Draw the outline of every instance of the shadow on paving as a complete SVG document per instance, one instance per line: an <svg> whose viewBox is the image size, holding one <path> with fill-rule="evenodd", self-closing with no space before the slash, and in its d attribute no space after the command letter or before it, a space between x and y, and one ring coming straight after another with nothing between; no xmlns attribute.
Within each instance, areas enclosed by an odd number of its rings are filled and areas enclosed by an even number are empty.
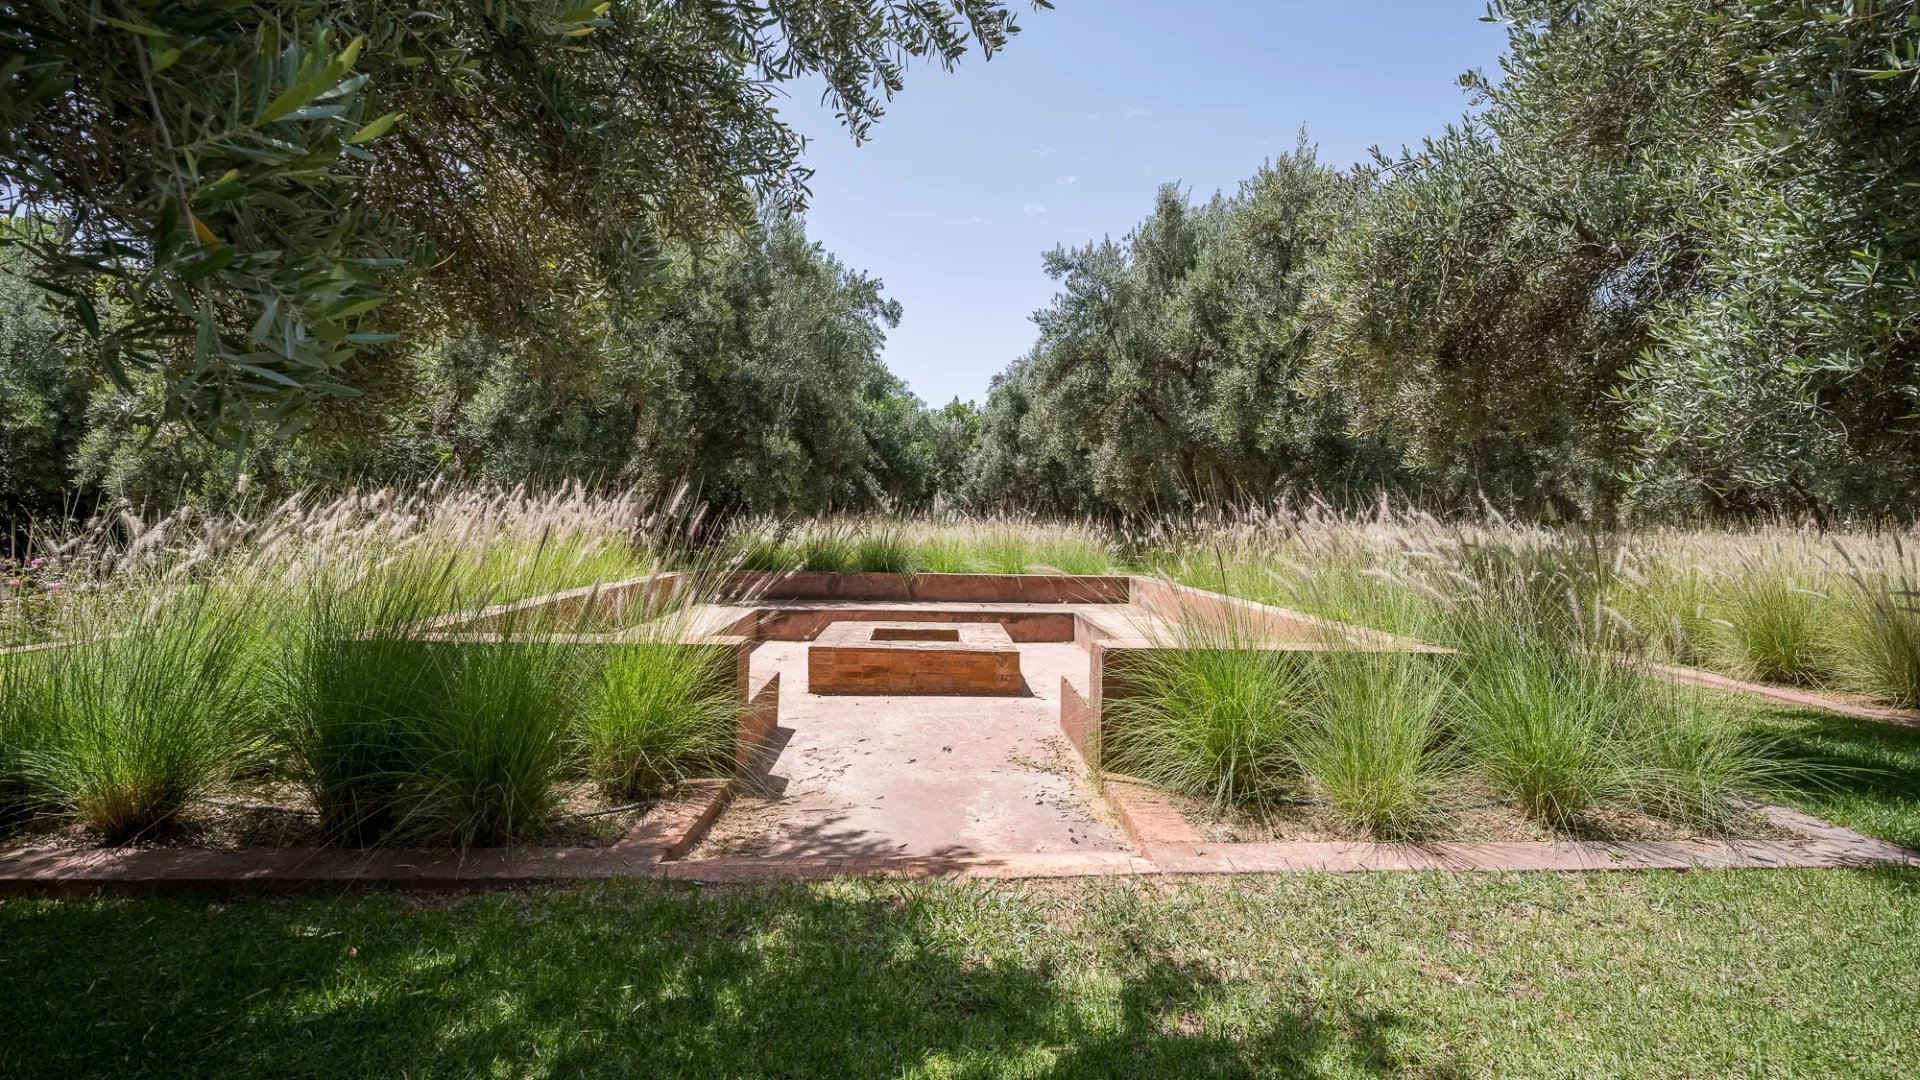
<svg viewBox="0 0 1920 1080"><path fill-rule="evenodd" d="M0 1074L15 1076L359 1076L874 1076L917 1069L953 1076L1346 1076L1394 1071L1393 1034L1404 1023L1393 1010L1331 1000L1297 1013L1237 1004L1235 987L1180 959L1120 905L1091 934L1050 933L1038 900L888 888L705 890L639 882L580 889L423 901L391 896L234 902L114 900L60 904L13 899L0 904ZM1457 1075L1425 1060L1423 1076Z"/></svg>

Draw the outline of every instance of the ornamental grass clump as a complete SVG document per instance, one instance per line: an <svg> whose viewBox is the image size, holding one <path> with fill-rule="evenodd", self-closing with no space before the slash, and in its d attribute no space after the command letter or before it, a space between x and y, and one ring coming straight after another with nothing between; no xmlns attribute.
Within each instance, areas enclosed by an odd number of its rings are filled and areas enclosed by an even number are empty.
<svg viewBox="0 0 1920 1080"><path fill-rule="evenodd" d="M600 651L571 643L553 632L570 629L539 608L509 611L491 620L484 630L443 631L431 617L441 612L456 573L454 561L417 548L362 551L352 563L338 561L310 577L303 615L283 669L281 741L330 838L348 844L371 844L391 837L483 847L518 842L550 818L558 804L557 788L568 764L570 727L587 703ZM570 619L592 618L590 611L569 613Z"/></svg>
<svg viewBox="0 0 1920 1080"><path fill-rule="evenodd" d="M743 708L734 690L731 655L713 648L678 642L657 634L657 639L613 647L576 731L579 753L585 772L608 797L623 801L640 799L664 793L688 777L722 775L730 765L735 729Z"/></svg>
<svg viewBox="0 0 1920 1080"><path fill-rule="evenodd" d="M1433 656L1395 652L1314 653L1308 663L1312 681L1305 710L1308 721L1298 735L1298 757L1305 776L1332 813L1349 827L1383 838L1409 838L1429 831L1440 817L1444 794L1454 785L1456 771L1442 725L1449 690Z"/></svg>
<svg viewBox="0 0 1920 1080"><path fill-rule="evenodd" d="M601 653L548 632L555 628L537 617L504 621L492 641L427 642L420 652L432 692L413 715L403 718L411 729L403 827L411 835L464 847L512 845L525 839L552 817L559 804L558 787L568 763L570 727L586 706Z"/></svg>
<svg viewBox="0 0 1920 1080"><path fill-rule="evenodd" d="M786 549L793 560L792 568L808 571L845 572L859 569L857 564L858 548L853 529L840 522L811 522L790 541Z"/></svg>
<svg viewBox="0 0 1920 1080"><path fill-rule="evenodd" d="M1458 638L1462 686L1456 713L1463 751L1477 776L1529 816L1556 829L1577 828L1584 817L1607 809L1638 811L1701 830L1721 831L1735 819L1740 799L1776 794L1785 780L1804 771L1765 739L1756 739L1697 690L1679 687L1653 672L1643 657L1620 646L1635 639L1632 626L1598 601L1580 604L1575 586L1562 578L1573 618L1562 618L1540 601L1543 591L1525 578L1490 579L1463 610Z"/></svg>
<svg viewBox="0 0 1920 1080"><path fill-rule="evenodd" d="M24 759L27 781L47 806L88 826L110 844L124 843L168 829L194 800L221 786L255 754L257 723L241 666L253 614L244 607L244 597L205 585L157 589L110 611L77 605L73 627L96 632L39 655L40 684L27 692L40 721Z"/></svg>
<svg viewBox="0 0 1920 1080"><path fill-rule="evenodd" d="M1182 612L1173 625L1172 638L1154 649L1132 651L1108 670L1102 754L1105 767L1176 791L1207 798L1217 805L1250 804L1297 796L1304 782L1298 748L1306 719L1308 680L1297 655L1268 650L1256 630L1229 616Z"/></svg>
<svg viewBox="0 0 1920 1080"><path fill-rule="evenodd" d="M1618 729L1622 714L1638 707L1639 674L1621 664L1549 641L1518 636L1502 639L1487 635L1463 661L1462 690L1455 710L1464 749L1479 776L1497 793L1512 800L1526 815L1554 827L1568 827L1592 807L1622 793L1623 748Z"/></svg>
<svg viewBox="0 0 1920 1080"><path fill-rule="evenodd" d="M1830 681L1836 670L1832 637L1839 608L1828 595L1808 586L1809 575L1781 561L1768 559L1745 562L1711 585L1710 618L1703 647L1714 666L1745 678L1795 685L1815 685Z"/></svg>
<svg viewBox="0 0 1920 1080"><path fill-rule="evenodd" d="M1920 560L1909 554L1903 542L1896 539L1888 567L1872 569L1848 557L1851 594L1845 633L1839 637L1839 666L1847 684L1898 706L1920 709Z"/></svg>
<svg viewBox="0 0 1920 1080"><path fill-rule="evenodd" d="M1730 714L1724 703L1713 700L1697 689L1645 679L1636 708L1624 714L1618 754L1620 801L1641 811L1704 832L1724 832L1735 822L1743 802L1756 799L1774 800L1820 779L1830 770L1789 756L1778 738L1758 733Z"/></svg>
<svg viewBox="0 0 1920 1080"><path fill-rule="evenodd" d="M305 787L325 834L335 842L361 846L384 838L403 818L424 736L421 720L434 708L439 679L415 627L439 610L451 580L452 564L407 551L384 555L368 551L330 563L307 580L301 609L279 671L281 677L278 742L286 748L294 777Z"/></svg>
<svg viewBox="0 0 1920 1080"><path fill-rule="evenodd" d="M922 572L926 567L926 562L898 522L885 520L870 522L854 539L850 562L852 568L863 572L904 574Z"/></svg>
<svg viewBox="0 0 1920 1080"><path fill-rule="evenodd" d="M0 827L31 816L41 800L30 774L30 763L43 746L51 707L48 697L49 682L45 671L46 651L0 653Z"/></svg>

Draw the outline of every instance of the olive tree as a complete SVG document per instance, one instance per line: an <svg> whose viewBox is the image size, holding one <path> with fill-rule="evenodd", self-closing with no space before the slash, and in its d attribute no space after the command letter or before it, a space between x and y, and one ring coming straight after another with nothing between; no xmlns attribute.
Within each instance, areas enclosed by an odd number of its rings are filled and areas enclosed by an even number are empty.
<svg viewBox="0 0 1920 1080"><path fill-rule="evenodd" d="M15 213L48 226L13 235L30 250L34 278L61 301L106 375L127 386L138 369L160 377L164 415L230 441L291 432L317 398L350 394L355 358L448 326L572 350L583 342L579 309L643 318L662 287L665 247L748 221L763 202L797 206L806 194L800 140L773 109L779 84L814 75L856 138L865 136L915 59L951 66L972 46L991 56L1017 29L1003 0L822 0L807 5L740 0L418 0L0 0L0 183Z"/></svg>

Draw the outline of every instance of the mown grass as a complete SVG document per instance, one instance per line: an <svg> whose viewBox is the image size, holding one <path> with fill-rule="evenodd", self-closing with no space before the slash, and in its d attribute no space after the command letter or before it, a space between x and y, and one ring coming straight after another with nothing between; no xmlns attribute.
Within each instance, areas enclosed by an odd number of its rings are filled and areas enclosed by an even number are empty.
<svg viewBox="0 0 1920 1080"><path fill-rule="evenodd" d="M305 899L0 901L0 1072L15 1076L804 1077L1427 1076L1907 1076L1920 1044L1907 1004L1920 997L1920 874L1909 871L1760 871L1469 877L1393 874L1025 885L847 881L806 886L705 888L627 881L439 900L376 895Z"/></svg>
<svg viewBox="0 0 1920 1080"><path fill-rule="evenodd" d="M1762 737L1775 741L1782 753L1825 766L1809 783L1775 792L1780 801L1831 821L1920 851L1920 727L1852 717L1823 710L1789 707L1742 696L1716 695L1712 700L1723 716Z"/></svg>

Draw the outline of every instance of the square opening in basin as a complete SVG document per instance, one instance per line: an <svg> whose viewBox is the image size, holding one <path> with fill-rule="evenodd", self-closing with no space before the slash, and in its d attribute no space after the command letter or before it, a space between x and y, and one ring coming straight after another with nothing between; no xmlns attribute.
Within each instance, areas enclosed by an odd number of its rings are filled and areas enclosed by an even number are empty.
<svg viewBox="0 0 1920 1080"><path fill-rule="evenodd" d="M883 626L874 628L870 640L877 641L929 641L956 642L960 641L958 628L930 627L905 627Z"/></svg>

